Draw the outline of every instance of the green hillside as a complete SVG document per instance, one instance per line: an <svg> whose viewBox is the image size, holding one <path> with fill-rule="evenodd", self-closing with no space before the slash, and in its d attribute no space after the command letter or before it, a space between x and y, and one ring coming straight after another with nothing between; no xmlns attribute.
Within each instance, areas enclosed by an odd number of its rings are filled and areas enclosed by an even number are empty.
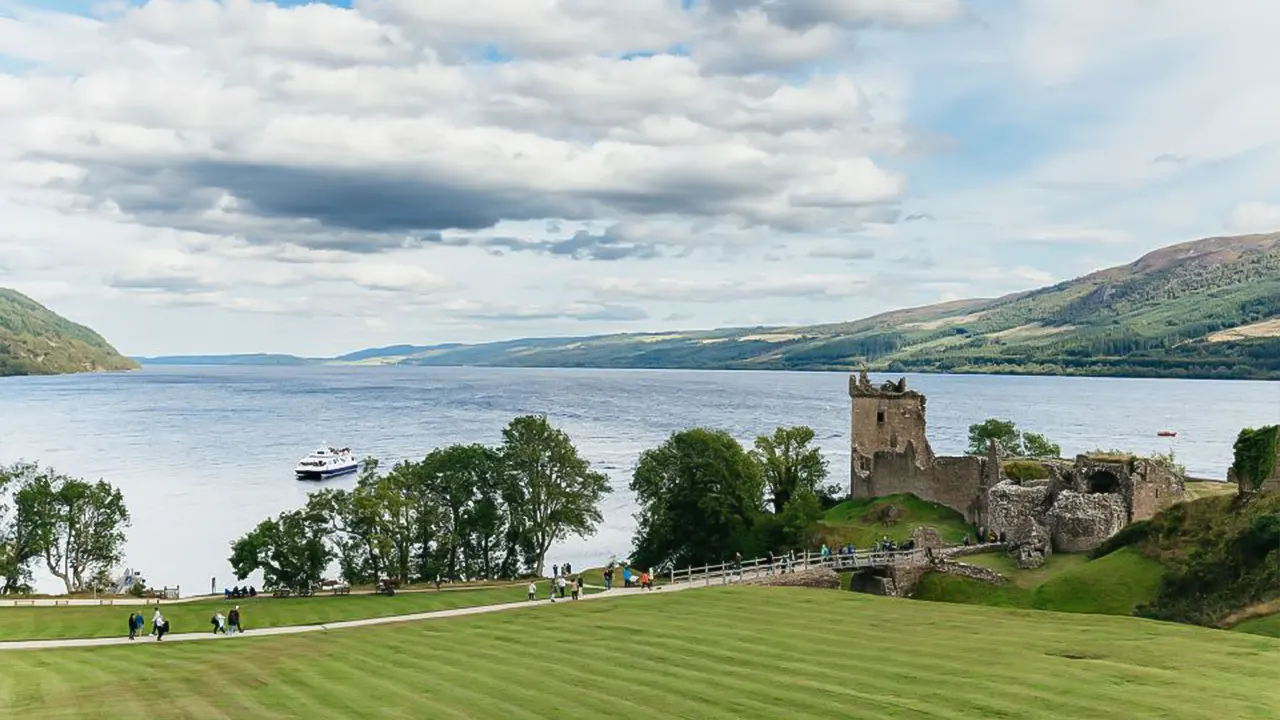
<svg viewBox="0 0 1280 720"><path fill-rule="evenodd" d="M891 312L852 322L810 326L737 328L703 331L522 339L479 344L401 345L363 350L321 362L370 365L728 369L847 370L865 364L880 371L1280 379L1280 232L1275 234L1212 238L1160 248L1131 263L1044 288L993 299L964 300ZM279 356L254 360L236 356L226 361L280 364Z"/></svg>
<svg viewBox="0 0 1280 720"><path fill-rule="evenodd" d="M925 575L914 596L926 600L1073 612L1135 615L1274 635L1280 632L1280 496L1265 495L1243 500L1237 496L1217 495L1180 503L1145 521L1133 523L1098 548L1089 559L1082 555L1051 555L1042 569L1020 571L1006 554L996 553L962 558L963 562L986 566L1003 574L1010 582L1000 587L961 577L938 574Z"/></svg>
<svg viewBox="0 0 1280 720"><path fill-rule="evenodd" d="M0 376L55 374L128 370L137 368L136 362L122 356L105 340L91 329L65 319L24 295L12 290L0 288Z"/></svg>

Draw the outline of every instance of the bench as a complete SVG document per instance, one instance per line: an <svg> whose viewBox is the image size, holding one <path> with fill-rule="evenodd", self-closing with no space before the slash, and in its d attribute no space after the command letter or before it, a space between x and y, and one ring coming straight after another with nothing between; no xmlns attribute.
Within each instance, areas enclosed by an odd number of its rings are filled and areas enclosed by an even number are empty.
<svg viewBox="0 0 1280 720"><path fill-rule="evenodd" d="M291 590L287 589L277 589L273 591L272 596L275 598L287 598L292 594Z"/></svg>
<svg viewBox="0 0 1280 720"><path fill-rule="evenodd" d="M339 585L331 588L333 595L346 595L350 594L351 589L349 585Z"/></svg>

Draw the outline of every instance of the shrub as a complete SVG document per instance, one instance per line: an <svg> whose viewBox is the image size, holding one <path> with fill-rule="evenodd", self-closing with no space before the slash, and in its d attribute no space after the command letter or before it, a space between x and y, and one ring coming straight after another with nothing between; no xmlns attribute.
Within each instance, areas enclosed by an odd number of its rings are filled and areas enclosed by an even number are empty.
<svg viewBox="0 0 1280 720"><path fill-rule="evenodd" d="M1096 559L1106 556L1122 548L1142 542L1149 538L1154 528L1152 520L1144 520L1131 523L1090 552L1090 557Z"/></svg>
<svg viewBox="0 0 1280 720"><path fill-rule="evenodd" d="M1234 445L1234 460L1232 468L1238 483L1243 487L1247 484L1255 491L1275 470L1277 455L1277 443L1280 438L1280 425L1273 425L1256 429L1246 428L1241 431Z"/></svg>
<svg viewBox="0 0 1280 720"><path fill-rule="evenodd" d="M1045 479L1049 477L1049 471L1042 463L1031 460L1011 460L1003 463L1002 468L1007 477L1019 483L1023 483L1029 481Z"/></svg>

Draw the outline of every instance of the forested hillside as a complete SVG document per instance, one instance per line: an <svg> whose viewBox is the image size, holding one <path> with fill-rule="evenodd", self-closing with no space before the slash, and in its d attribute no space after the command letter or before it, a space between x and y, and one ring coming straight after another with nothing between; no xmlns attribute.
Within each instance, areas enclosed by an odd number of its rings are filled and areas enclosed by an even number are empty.
<svg viewBox="0 0 1280 720"><path fill-rule="evenodd" d="M99 335L90 329L65 319L24 295L12 290L0 288L0 376L51 374L135 369L137 364L121 355Z"/></svg>

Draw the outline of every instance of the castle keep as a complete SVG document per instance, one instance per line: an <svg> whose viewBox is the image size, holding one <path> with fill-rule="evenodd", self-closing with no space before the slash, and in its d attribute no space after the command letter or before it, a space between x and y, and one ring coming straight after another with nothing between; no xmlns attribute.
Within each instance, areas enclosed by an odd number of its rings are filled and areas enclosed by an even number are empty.
<svg viewBox="0 0 1280 720"><path fill-rule="evenodd" d="M935 457L926 434L926 396L907 387L905 379L874 386L864 371L850 378L851 414L851 494L855 499L905 493L952 508L972 523L1006 535L1021 565L1036 566L1053 550L1071 552L1090 550L1131 522L1148 518L1177 501L1185 492L1184 478L1166 464L1143 458L1096 458L1080 455L1074 461L1042 460L1048 478L1021 482L1006 477L994 442L985 456Z"/></svg>

